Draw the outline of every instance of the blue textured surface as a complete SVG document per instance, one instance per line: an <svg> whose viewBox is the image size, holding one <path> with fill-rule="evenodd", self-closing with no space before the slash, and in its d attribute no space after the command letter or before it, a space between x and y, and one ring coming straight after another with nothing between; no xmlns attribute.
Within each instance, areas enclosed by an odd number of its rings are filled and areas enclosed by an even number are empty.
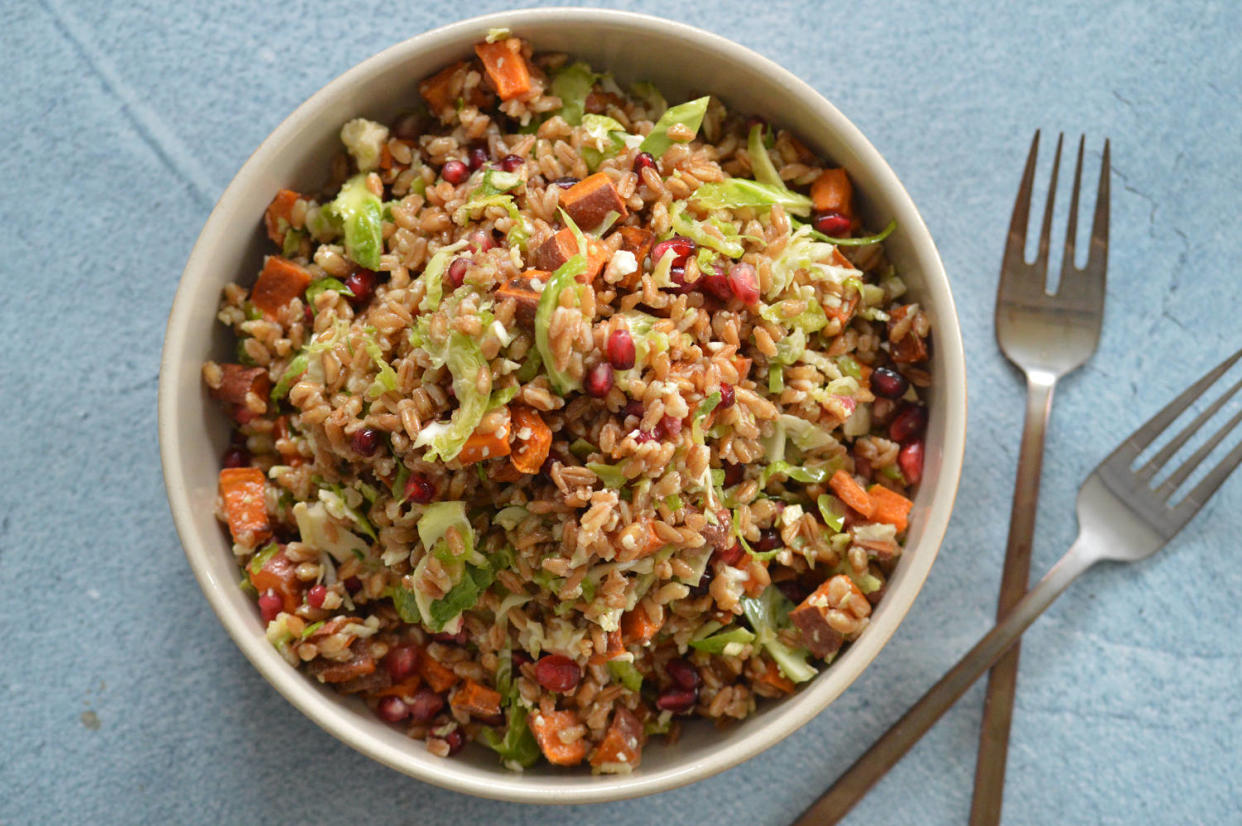
<svg viewBox="0 0 1242 826"><path fill-rule="evenodd" d="M1045 2L932 9L914 0L892 4L764 2L626 4L714 30L777 60L825 93L870 137L905 182L938 242L961 309L971 382L967 461L957 511L939 560L905 624L862 678L813 724L755 760L714 779L645 800L569 810L506 805L443 792L377 765L326 735L278 696L244 660L212 615L184 562L163 495L155 435L155 396L162 331L180 270L211 205L251 150L299 103L338 73L396 40L472 13L456 3L169 3L109 4L48 0L7 6L0 44L5 90L0 96L0 219L6 299L0 306L8 353L0 362L2 477L0 484L0 822L330 823L364 819L370 823L787 823L991 624L1022 410L1020 381L994 348L990 314L1004 230L1028 140L1036 127L1112 138L1115 173L1108 317L1098 354L1060 390L1049 439L1034 569L1042 572L1072 540L1074 490L1105 449L1237 344L1239 225L1242 14L1235 4ZM1239 536L1242 482L1235 480L1165 554L1140 565L1092 571L1027 635L1006 796L1006 823L1237 823L1242 747ZM966 818L982 693L977 686L851 815L849 823L950 823Z"/></svg>

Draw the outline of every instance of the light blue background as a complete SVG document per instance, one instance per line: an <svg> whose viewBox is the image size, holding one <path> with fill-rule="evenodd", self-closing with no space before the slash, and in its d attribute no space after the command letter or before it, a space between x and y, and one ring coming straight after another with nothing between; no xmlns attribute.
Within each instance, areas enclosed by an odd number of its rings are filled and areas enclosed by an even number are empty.
<svg viewBox="0 0 1242 826"><path fill-rule="evenodd" d="M807 79L855 121L901 176L938 242L960 306L970 375L969 443L957 510L940 557L906 622L866 674L814 723L753 761L713 779L650 799L570 810L506 805L439 791L372 762L334 740L284 702L243 659L210 612L186 565L165 504L155 434L157 369L164 323L184 260L215 199L253 148L300 102L340 72L403 37L504 4L316 2L119 3L48 0L5 4L0 40L0 182L3 353L0 370L0 823L365 823L786 824L991 625L1022 409L1020 382L993 345L991 312L1002 240L1026 147L1034 129L1087 133L1093 153L1111 136L1115 171L1108 317L1097 356L1063 385L1053 417L1033 567L1042 572L1073 539L1073 491L1109 446L1239 342L1237 289L1242 243L1237 194L1242 185L1242 17L1236 4L1043 2L938 6L922 3L638 2L631 7L686 21L742 42ZM1007 786L1006 823L1238 823L1242 744L1239 539L1242 481L1235 480L1165 554L1141 565L1091 572L1027 635ZM962 822L968 809L981 696L979 686L856 809L849 824ZM84 711L98 715L97 731L82 724Z"/></svg>

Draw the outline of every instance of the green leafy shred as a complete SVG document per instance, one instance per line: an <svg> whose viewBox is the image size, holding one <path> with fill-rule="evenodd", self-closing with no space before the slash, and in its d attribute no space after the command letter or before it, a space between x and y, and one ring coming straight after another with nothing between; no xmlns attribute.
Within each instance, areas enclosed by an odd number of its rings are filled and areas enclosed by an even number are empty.
<svg viewBox="0 0 1242 826"><path fill-rule="evenodd" d="M276 403L286 396L297 381L307 371L309 364L309 357L304 351L291 359L285 370L271 391L270 396L271 402Z"/></svg>
<svg viewBox="0 0 1242 826"><path fill-rule="evenodd" d="M367 187L365 174L358 174L346 181L335 199L326 207L334 219L342 225L347 256L363 267L373 270L380 269L380 257L383 251L382 222L382 202Z"/></svg>
<svg viewBox="0 0 1242 826"><path fill-rule="evenodd" d="M809 216L813 204L809 197L784 188L740 178L731 178L721 182L704 184L695 191L691 199L708 209L733 209L746 207L764 209L779 205L790 215Z"/></svg>
<svg viewBox="0 0 1242 826"><path fill-rule="evenodd" d="M553 315L560 303L562 293L567 289L575 289L575 297L579 296L578 289L587 286L578 284L576 277L586 271L585 238L570 217L562 209L562 217L579 240L580 251L571 257L550 276L540 296L536 311L535 328L536 347L545 370L556 392L563 395L579 388L581 383L556 368L548 333Z"/></svg>
<svg viewBox="0 0 1242 826"><path fill-rule="evenodd" d="M628 479L621 468L604 463L590 462L585 466L597 475L607 488L618 489L622 487L627 483Z"/></svg>
<svg viewBox="0 0 1242 826"><path fill-rule="evenodd" d="M701 639L693 640L689 643L694 649L712 654L722 654L730 644L744 645L755 641L755 634L748 629L738 626L734 626Z"/></svg>
<svg viewBox="0 0 1242 826"><path fill-rule="evenodd" d="M607 662L608 669L611 675L629 690L635 692L640 692L642 687L643 679L641 674L630 660L613 659Z"/></svg>
<svg viewBox="0 0 1242 826"><path fill-rule="evenodd" d="M424 286L424 296L419 305L419 310L424 313L432 312L438 308L443 296L443 277L455 253L464 248L468 242L465 238L454 243L441 248L432 256L425 266L423 272L419 277Z"/></svg>
<svg viewBox="0 0 1242 826"><path fill-rule="evenodd" d="M350 298L354 297L353 292L344 283L333 277L327 276L316 280L306 287L305 296L306 303L314 310L316 297L325 291L334 291Z"/></svg>
<svg viewBox="0 0 1242 826"><path fill-rule="evenodd" d="M770 464L764 468L761 477L761 488L766 486L771 477L777 475L784 475L791 479L804 484L819 484L825 482L830 475L826 467L815 467L803 465L796 466L784 461L778 461Z"/></svg>
<svg viewBox="0 0 1242 826"><path fill-rule="evenodd" d="M657 87L649 82L635 82L630 88L634 96L640 100L652 116L658 119L668 107L667 102Z"/></svg>
<svg viewBox="0 0 1242 826"><path fill-rule="evenodd" d="M519 385L512 385L508 387L496 389L494 388L490 396L487 409L489 411L507 405L520 391Z"/></svg>
<svg viewBox="0 0 1242 826"><path fill-rule="evenodd" d="M406 487L410 474L410 470L402 461L398 461L396 474L391 487L391 496L400 503L404 503L406 496Z"/></svg>
<svg viewBox="0 0 1242 826"><path fill-rule="evenodd" d="M673 229L678 233L695 241L700 247L710 249L732 258L740 258L745 251L735 227L724 221L713 218L697 220L688 215L684 202L677 200L669 214ZM714 228L717 232L713 232L708 227Z"/></svg>
<svg viewBox="0 0 1242 826"><path fill-rule="evenodd" d="M894 232L897 226L896 220L892 219L883 230L873 235L867 236L843 238L833 238L808 227L812 236L819 240L839 246L864 246L883 242Z"/></svg>
<svg viewBox="0 0 1242 826"><path fill-rule="evenodd" d="M564 67L554 74L551 86L551 93L562 100L562 107L559 111L560 116L572 127L581 124L585 109L586 99L599 77L587 64L579 62Z"/></svg>
<svg viewBox="0 0 1242 826"><path fill-rule="evenodd" d="M755 642L764 647L771 656L784 676L796 683L808 681L819 672L807 662L810 654L805 648L791 648L777 639L777 632L790 625L789 613L794 606L775 585L768 585L758 598L744 597L740 600L745 615L755 633Z"/></svg>
<svg viewBox="0 0 1242 826"><path fill-rule="evenodd" d="M669 128L677 124L684 125L696 136L706 112L710 97L706 96L666 109L639 146L640 151L648 152L655 158L660 158L674 142L668 135Z"/></svg>
<svg viewBox="0 0 1242 826"><path fill-rule="evenodd" d="M420 317L416 337L436 365L447 365L453 378L453 388L458 404L449 422L435 422L427 424L419 432L412 446L429 448L425 458L432 462L437 456L444 461L450 461L458 456L466 442L487 411L491 392L491 373L478 345L472 338L458 331L451 332L447 341L440 343L430 340L430 333L423 328L425 317Z"/></svg>
<svg viewBox="0 0 1242 826"><path fill-rule="evenodd" d="M764 135L765 129L762 124L756 123L750 129L747 148L755 181L779 189L788 189L772 163L771 158L764 143Z"/></svg>
<svg viewBox="0 0 1242 826"><path fill-rule="evenodd" d="M835 533L840 533L844 528L845 507L839 499L829 494L822 494L817 499L817 505L827 527Z"/></svg>
<svg viewBox="0 0 1242 826"><path fill-rule="evenodd" d="M379 398L385 392L395 392L398 387L398 377L393 367L386 360L376 338L376 329L368 325L365 329L366 336L363 340L362 345L377 367L378 372L375 379L365 392L366 398L371 399Z"/></svg>

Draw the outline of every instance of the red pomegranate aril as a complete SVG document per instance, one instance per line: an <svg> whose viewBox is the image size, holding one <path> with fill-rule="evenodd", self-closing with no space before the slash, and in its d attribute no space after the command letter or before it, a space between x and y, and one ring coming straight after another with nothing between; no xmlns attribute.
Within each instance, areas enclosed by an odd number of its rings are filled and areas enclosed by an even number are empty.
<svg viewBox="0 0 1242 826"><path fill-rule="evenodd" d="M682 429L683 424L682 420L670 416L664 415L657 425L657 436L662 439L668 437L675 437L679 435Z"/></svg>
<svg viewBox="0 0 1242 826"><path fill-rule="evenodd" d="M615 370L625 370L633 367L636 360L636 350L632 337L628 331L623 329L616 329L608 337L605 348L607 357L609 362Z"/></svg>
<svg viewBox="0 0 1242 826"><path fill-rule="evenodd" d="M743 303L749 306L754 306L759 303L760 297L758 277L753 266L746 263L739 262L734 264L729 271L728 278L729 286L733 295Z"/></svg>
<svg viewBox="0 0 1242 826"><path fill-rule="evenodd" d="M376 709L378 715L384 720L393 723L400 722L410 717L410 707L398 696L385 696L379 702Z"/></svg>
<svg viewBox="0 0 1242 826"><path fill-rule="evenodd" d="M569 189L579 182L578 178L571 176L565 176L553 180L551 183L556 186L562 189Z"/></svg>
<svg viewBox="0 0 1242 826"><path fill-rule="evenodd" d="M926 425L926 409L921 406L913 404L909 404L902 407L893 419L889 426L889 439L901 443L921 434Z"/></svg>
<svg viewBox="0 0 1242 826"><path fill-rule="evenodd" d="M584 380L584 387L587 393L593 397L604 398L612 388L614 383L614 373L612 365L606 362L600 362L592 367L588 372Z"/></svg>
<svg viewBox="0 0 1242 826"><path fill-rule="evenodd" d="M372 428L363 428L354 432L350 437L350 444L352 449L361 456L370 456L374 454L380 443L381 439L379 431Z"/></svg>
<svg viewBox="0 0 1242 826"><path fill-rule="evenodd" d="M581 678L581 669L573 660L565 656L557 654L549 654L540 658L535 665L534 672L535 679L544 689L558 693L568 693L576 688Z"/></svg>
<svg viewBox="0 0 1242 826"><path fill-rule="evenodd" d="M900 373L888 367L877 367L872 372L869 381L871 390L875 395L889 399L901 398L906 392L909 386L908 380Z"/></svg>
<svg viewBox="0 0 1242 826"><path fill-rule="evenodd" d="M852 221L846 216L838 212L829 211L817 214L813 220L814 229L832 238L843 238L848 236Z"/></svg>
<svg viewBox="0 0 1242 826"><path fill-rule="evenodd" d="M735 390L733 386L729 384L721 384L720 389L721 398L718 407L723 410L732 407L735 402Z"/></svg>
<svg viewBox="0 0 1242 826"><path fill-rule="evenodd" d="M419 504L428 504L435 498L436 490L433 484L425 477L416 474L409 477L406 483L404 494L407 501Z"/></svg>
<svg viewBox="0 0 1242 826"><path fill-rule="evenodd" d="M273 589L269 589L261 594L258 599L258 606L264 623L271 623L283 609L283 600L279 594Z"/></svg>
<svg viewBox="0 0 1242 826"><path fill-rule="evenodd" d="M640 419L643 417L645 410L643 403L637 400L629 400L624 409L625 416L633 416Z"/></svg>
<svg viewBox="0 0 1242 826"><path fill-rule="evenodd" d="M414 674L420 665L422 657L422 651L420 647L413 645L397 646L390 650L384 659L384 664L391 678L394 683L401 682Z"/></svg>
<svg viewBox="0 0 1242 826"><path fill-rule="evenodd" d="M721 301L729 301L733 296L733 291L730 285L728 274L714 267L710 272L704 272L699 282L705 291Z"/></svg>
<svg viewBox="0 0 1242 826"><path fill-rule="evenodd" d="M322 609L327 593L327 588L322 584L316 584L309 589L306 596L307 603L313 608L318 609Z"/></svg>
<svg viewBox="0 0 1242 826"><path fill-rule="evenodd" d="M344 286L352 293L352 297L346 297L350 304L356 308L365 305L373 296L378 279L376 273L368 269L360 268L353 271L343 282Z"/></svg>
<svg viewBox="0 0 1242 826"><path fill-rule="evenodd" d="M654 158L649 152L639 152L633 161L632 170L635 174L641 176L644 169L650 168L658 173L658 168Z"/></svg>
<svg viewBox="0 0 1242 826"><path fill-rule="evenodd" d="M692 710L697 701L697 690L677 687L670 687L659 695L656 701L657 708L679 714Z"/></svg>
<svg viewBox="0 0 1242 826"><path fill-rule="evenodd" d="M412 721L418 723L428 723L445 707L445 701L443 697L429 688L423 687L418 690L407 704L409 708L409 716Z"/></svg>
<svg viewBox="0 0 1242 826"><path fill-rule="evenodd" d="M717 555L722 562L727 565L736 567L746 553L740 543L735 543L727 548L717 551Z"/></svg>
<svg viewBox="0 0 1242 826"><path fill-rule="evenodd" d="M457 257L450 264L447 271L449 282L454 290L462 285L469 265L469 263L466 258L462 257Z"/></svg>
<svg viewBox="0 0 1242 826"><path fill-rule="evenodd" d="M779 590L792 602L796 605L801 603L810 593L809 589L804 586L796 580L787 580L776 583Z"/></svg>
<svg viewBox="0 0 1242 826"><path fill-rule="evenodd" d="M496 247L497 243L491 232L486 230L476 230L469 235L469 247L473 253L479 253L486 252Z"/></svg>
<svg viewBox="0 0 1242 826"><path fill-rule="evenodd" d="M783 542L779 532L774 528L769 528L761 530L759 540L753 546L754 551L763 552L772 550L782 546Z"/></svg>
<svg viewBox="0 0 1242 826"><path fill-rule="evenodd" d="M685 268L681 266L674 266L670 268L669 275L671 281L674 285L672 291L677 294L687 294L693 292L697 284L688 284L685 279Z"/></svg>
<svg viewBox="0 0 1242 826"><path fill-rule="evenodd" d="M634 439L637 444L642 444L656 440L657 438L656 434L647 430L635 430L630 434Z"/></svg>
<svg viewBox="0 0 1242 826"><path fill-rule="evenodd" d="M362 588L362 581L356 576L350 576L343 581L343 584L347 592L351 595L357 594Z"/></svg>
<svg viewBox="0 0 1242 826"><path fill-rule="evenodd" d="M649 252L653 265L658 264L663 256L671 249L673 253L672 267L683 267L688 257L693 254L697 246L692 239L682 236L675 236L656 243Z"/></svg>
<svg viewBox="0 0 1242 826"><path fill-rule="evenodd" d="M305 304L303 315L304 324L309 327L313 327L314 319L314 310L310 304Z"/></svg>
<svg viewBox="0 0 1242 826"><path fill-rule="evenodd" d="M723 468L724 472L723 486L727 488L740 483L744 477L744 467L740 464L732 464L726 463Z"/></svg>
<svg viewBox="0 0 1242 826"><path fill-rule="evenodd" d="M461 728L455 728L443 737L449 747L448 756L452 756L461 751L465 744L465 738Z"/></svg>
<svg viewBox="0 0 1242 826"><path fill-rule="evenodd" d="M684 659L677 658L669 661L665 666L665 670L668 675L680 688L692 690L698 687L700 680L699 674L695 668Z"/></svg>
<svg viewBox="0 0 1242 826"><path fill-rule="evenodd" d="M489 152L484 146L475 146L470 149L467 156L468 163L470 170L476 170L489 160Z"/></svg>
<svg viewBox="0 0 1242 826"><path fill-rule="evenodd" d="M521 649L511 651L511 662L515 668L521 668L522 666L533 662L533 658L525 651Z"/></svg>
<svg viewBox="0 0 1242 826"><path fill-rule="evenodd" d="M511 154L504 157L500 162L500 167L503 171L512 173L522 168L525 162L523 158L515 154Z"/></svg>
<svg viewBox="0 0 1242 826"><path fill-rule="evenodd" d="M465 181L469 175L469 167L464 163L457 160L450 160L445 162L441 169L441 177L447 182L453 185L457 185Z"/></svg>
<svg viewBox="0 0 1242 826"><path fill-rule="evenodd" d="M237 468L249 466L250 456L247 450L242 447L233 447L224 453L222 461L223 468Z"/></svg>
<svg viewBox="0 0 1242 826"><path fill-rule="evenodd" d="M924 461L924 443L922 439L916 439L904 445L901 449L898 456L898 464L907 483L911 485L917 484L921 479Z"/></svg>
<svg viewBox="0 0 1242 826"><path fill-rule="evenodd" d="M431 633L430 638L434 641L446 644L464 645L467 641L468 637L468 631L464 627L453 633L445 632Z"/></svg>

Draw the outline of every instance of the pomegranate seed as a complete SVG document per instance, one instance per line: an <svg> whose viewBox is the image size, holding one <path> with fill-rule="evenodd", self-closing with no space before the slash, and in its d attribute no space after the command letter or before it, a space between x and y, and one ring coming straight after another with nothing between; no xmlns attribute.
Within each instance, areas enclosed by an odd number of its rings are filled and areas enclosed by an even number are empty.
<svg viewBox="0 0 1242 826"><path fill-rule="evenodd" d="M581 678L581 669L575 662L566 656L555 654L549 654L540 658L534 669L535 680L545 689L557 693L567 693L573 691L577 686Z"/></svg>
<svg viewBox="0 0 1242 826"><path fill-rule="evenodd" d="M671 687L658 696L656 703L657 707L677 714L686 713L693 708L697 700L697 690Z"/></svg>
<svg viewBox="0 0 1242 826"><path fill-rule="evenodd" d="M733 295L748 306L756 306L759 302L760 296L757 275L753 266L749 264L740 262L733 265L729 270L728 279L729 286Z"/></svg>
<svg viewBox="0 0 1242 826"><path fill-rule="evenodd" d="M857 407L857 401L852 397L837 395L839 396L835 396L843 410L845 417L847 418L853 414Z"/></svg>
<svg viewBox="0 0 1242 826"><path fill-rule="evenodd" d="M640 419L643 417L645 410L643 403L637 400L629 400L624 409L625 416L633 416Z"/></svg>
<svg viewBox="0 0 1242 826"><path fill-rule="evenodd" d="M734 543L733 545L725 549L718 551L717 555L722 562L727 565L736 567L743 557L745 552L740 543Z"/></svg>
<svg viewBox="0 0 1242 826"><path fill-rule="evenodd" d="M476 170L488 161L490 156L488 150L482 146L475 146L470 149L467 156L468 163L470 170Z"/></svg>
<svg viewBox="0 0 1242 826"><path fill-rule="evenodd" d="M597 398L604 398L612 388L614 383L614 373L612 365L606 362L600 362L589 370L584 381L585 390L590 395Z"/></svg>
<svg viewBox="0 0 1242 826"><path fill-rule="evenodd" d="M482 230L477 230L469 235L469 247L472 252L477 253L484 253L494 248L498 245L490 231Z"/></svg>
<svg viewBox="0 0 1242 826"><path fill-rule="evenodd" d="M534 661L532 658L526 651L519 649L511 652L511 660L514 667L519 668Z"/></svg>
<svg viewBox="0 0 1242 826"><path fill-rule="evenodd" d="M283 609L283 600L279 594L273 589L269 589L261 594L258 599L258 605L264 623L271 623Z"/></svg>
<svg viewBox="0 0 1242 826"><path fill-rule="evenodd" d="M327 593L327 588L322 584L316 584L309 589L306 596L307 602L312 608L318 609L322 609Z"/></svg>
<svg viewBox="0 0 1242 826"><path fill-rule="evenodd" d="M457 160L449 160L444 163L441 170L441 177L447 182L453 185L457 185L465 181L469 175L469 167L464 163Z"/></svg>
<svg viewBox="0 0 1242 826"><path fill-rule="evenodd" d="M362 588L361 580L356 576L350 576L344 580L343 584L347 592L351 595L357 594Z"/></svg>
<svg viewBox="0 0 1242 826"><path fill-rule="evenodd" d="M776 584L778 589L792 602L796 605L804 601L811 591L796 580L786 580Z"/></svg>
<svg viewBox="0 0 1242 826"><path fill-rule="evenodd" d="M871 391L878 396L889 399L896 399L902 397L906 392L909 386L908 380L900 373L888 367L879 367L874 369L869 379Z"/></svg>
<svg viewBox="0 0 1242 826"><path fill-rule="evenodd" d="M673 267L683 267L689 256L694 253L697 247L696 243L691 239L683 236L675 236L656 243L649 252L653 264L657 264L668 250L672 250L674 255L672 262Z"/></svg>
<svg viewBox="0 0 1242 826"><path fill-rule="evenodd" d="M447 271L448 278L450 283L454 289L459 288L464 283L464 279L469 265L469 262L464 257L457 257L450 264Z"/></svg>
<svg viewBox="0 0 1242 826"><path fill-rule="evenodd" d="M373 455L378 447L381 440L379 431L372 428L363 428L354 432L350 437L350 444L352 449L357 453L363 456L369 456Z"/></svg>
<svg viewBox="0 0 1242 826"><path fill-rule="evenodd" d="M237 468L249 466L250 456L247 450L242 447L234 447L226 451L223 457L222 464L224 468Z"/></svg>
<svg viewBox="0 0 1242 826"><path fill-rule="evenodd" d="M913 404L909 404L902 407L893 419L889 427L889 436L891 440L901 443L921 434L926 425L927 415L925 407Z"/></svg>
<svg viewBox="0 0 1242 826"><path fill-rule="evenodd" d="M464 627L458 630L460 631L454 633L442 632L435 633L430 635L431 639L437 642L447 644L464 645L468 638L468 633Z"/></svg>
<svg viewBox="0 0 1242 826"><path fill-rule="evenodd" d="M404 494L406 500L419 504L428 504L435 498L436 492L435 486L425 477L420 475L411 475L406 482Z"/></svg>
<svg viewBox="0 0 1242 826"><path fill-rule="evenodd" d="M376 273L368 269L360 268L353 271L342 283L353 295L347 299L352 306L356 308L366 304L373 296L378 279Z"/></svg>
<svg viewBox="0 0 1242 826"><path fill-rule="evenodd" d="M562 189L569 189L580 181L578 178L570 176L565 176L556 179L551 182L554 185Z"/></svg>
<svg viewBox="0 0 1242 826"><path fill-rule="evenodd" d="M658 168L656 162L651 154L647 152L640 152L634 159L632 167L632 171L641 177L643 170L648 168L658 172Z"/></svg>
<svg viewBox="0 0 1242 826"><path fill-rule="evenodd" d="M384 659L384 664L393 682L401 682L415 673L420 665L422 657L422 649L417 645L398 646L390 650Z"/></svg>
<svg viewBox="0 0 1242 826"><path fill-rule="evenodd" d="M731 487L741 482L744 476L744 467L740 464L724 464L724 477L723 484L726 488Z"/></svg>
<svg viewBox="0 0 1242 826"><path fill-rule="evenodd" d="M735 391L733 386L729 384L721 384L720 389L721 398L718 407L721 409L727 409L733 406L735 402Z"/></svg>
<svg viewBox="0 0 1242 826"><path fill-rule="evenodd" d="M512 173L522 168L525 162L523 158L515 154L511 154L504 157L500 162L500 166L503 171Z"/></svg>
<svg viewBox="0 0 1242 826"><path fill-rule="evenodd" d="M677 294L688 294L694 291L697 285L701 281L694 284L688 284L685 279L685 271L684 267L678 266L670 267L670 279L674 286L671 290Z"/></svg>
<svg viewBox="0 0 1242 826"><path fill-rule="evenodd" d="M615 370L625 370L633 367L636 360L636 350L632 337L628 331L623 329L616 329L609 336L606 342L606 353L608 360Z"/></svg>
<svg viewBox="0 0 1242 826"><path fill-rule="evenodd" d="M423 687L416 692L408 704L410 720L417 723L426 723L432 720L444 707L445 701L442 696L427 687Z"/></svg>
<svg viewBox="0 0 1242 826"><path fill-rule="evenodd" d="M924 460L924 443L922 439L916 439L904 445L900 451L898 458L898 463L907 484L913 485L918 483L921 479Z"/></svg>
<svg viewBox="0 0 1242 826"><path fill-rule="evenodd" d="M683 424L682 420L667 415L662 417L657 426L657 434L660 438L669 437L676 437L680 434Z"/></svg>
<svg viewBox="0 0 1242 826"><path fill-rule="evenodd" d="M308 326L313 326L314 318L314 311L310 304L304 305L304 323Z"/></svg>
<svg viewBox="0 0 1242 826"><path fill-rule="evenodd" d="M378 715L384 720L392 723L401 722L410 716L410 707L398 696L386 696L380 700L376 710Z"/></svg>
<svg viewBox="0 0 1242 826"><path fill-rule="evenodd" d="M723 272L717 267L713 267L712 271L703 273L699 283L703 286L704 290L721 301L729 301L733 296L733 291L730 284L727 272Z"/></svg>
<svg viewBox="0 0 1242 826"><path fill-rule="evenodd" d="M455 728L443 737L449 747L448 756L452 756L461 751L465 744L464 734L460 728Z"/></svg>
<svg viewBox="0 0 1242 826"><path fill-rule="evenodd" d="M836 211L828 211L816 215L813 221L814 229L832 238L840 238L847 237L851 226L851 220L846 216Z"/></svg>
<svg viewBox="0 0 1242 826"><path fill-rule="evenodd" d="M753 545L753 549L758 552L764 552L772 550L782 546L783 542L779 532L774 528L768 528L761 531L759 540Z"/></svg>
<svg viewBox="0 0 1242 826"><path fill-rule="evenodd" d="M248 408L243 405L233 405L230 416L240 425L245 425L258 416L252 412Z"/></svg>
<svg viewBox="0 0 1242 826"><path fill-rule="evenodd" d="M710 587L715 575L715 569L709 566L704 571L697 585L690 587L690 594L694 597L700 597L710 593Z"/></svg>
<svg viewBox="0 0 1242 826"><path fill-rule="evenodd" d="M683 689L694 690L699 684L700 678L696 669L684 659L677 658L669 661L665 666L665 671L674 682Z"/></svg>

